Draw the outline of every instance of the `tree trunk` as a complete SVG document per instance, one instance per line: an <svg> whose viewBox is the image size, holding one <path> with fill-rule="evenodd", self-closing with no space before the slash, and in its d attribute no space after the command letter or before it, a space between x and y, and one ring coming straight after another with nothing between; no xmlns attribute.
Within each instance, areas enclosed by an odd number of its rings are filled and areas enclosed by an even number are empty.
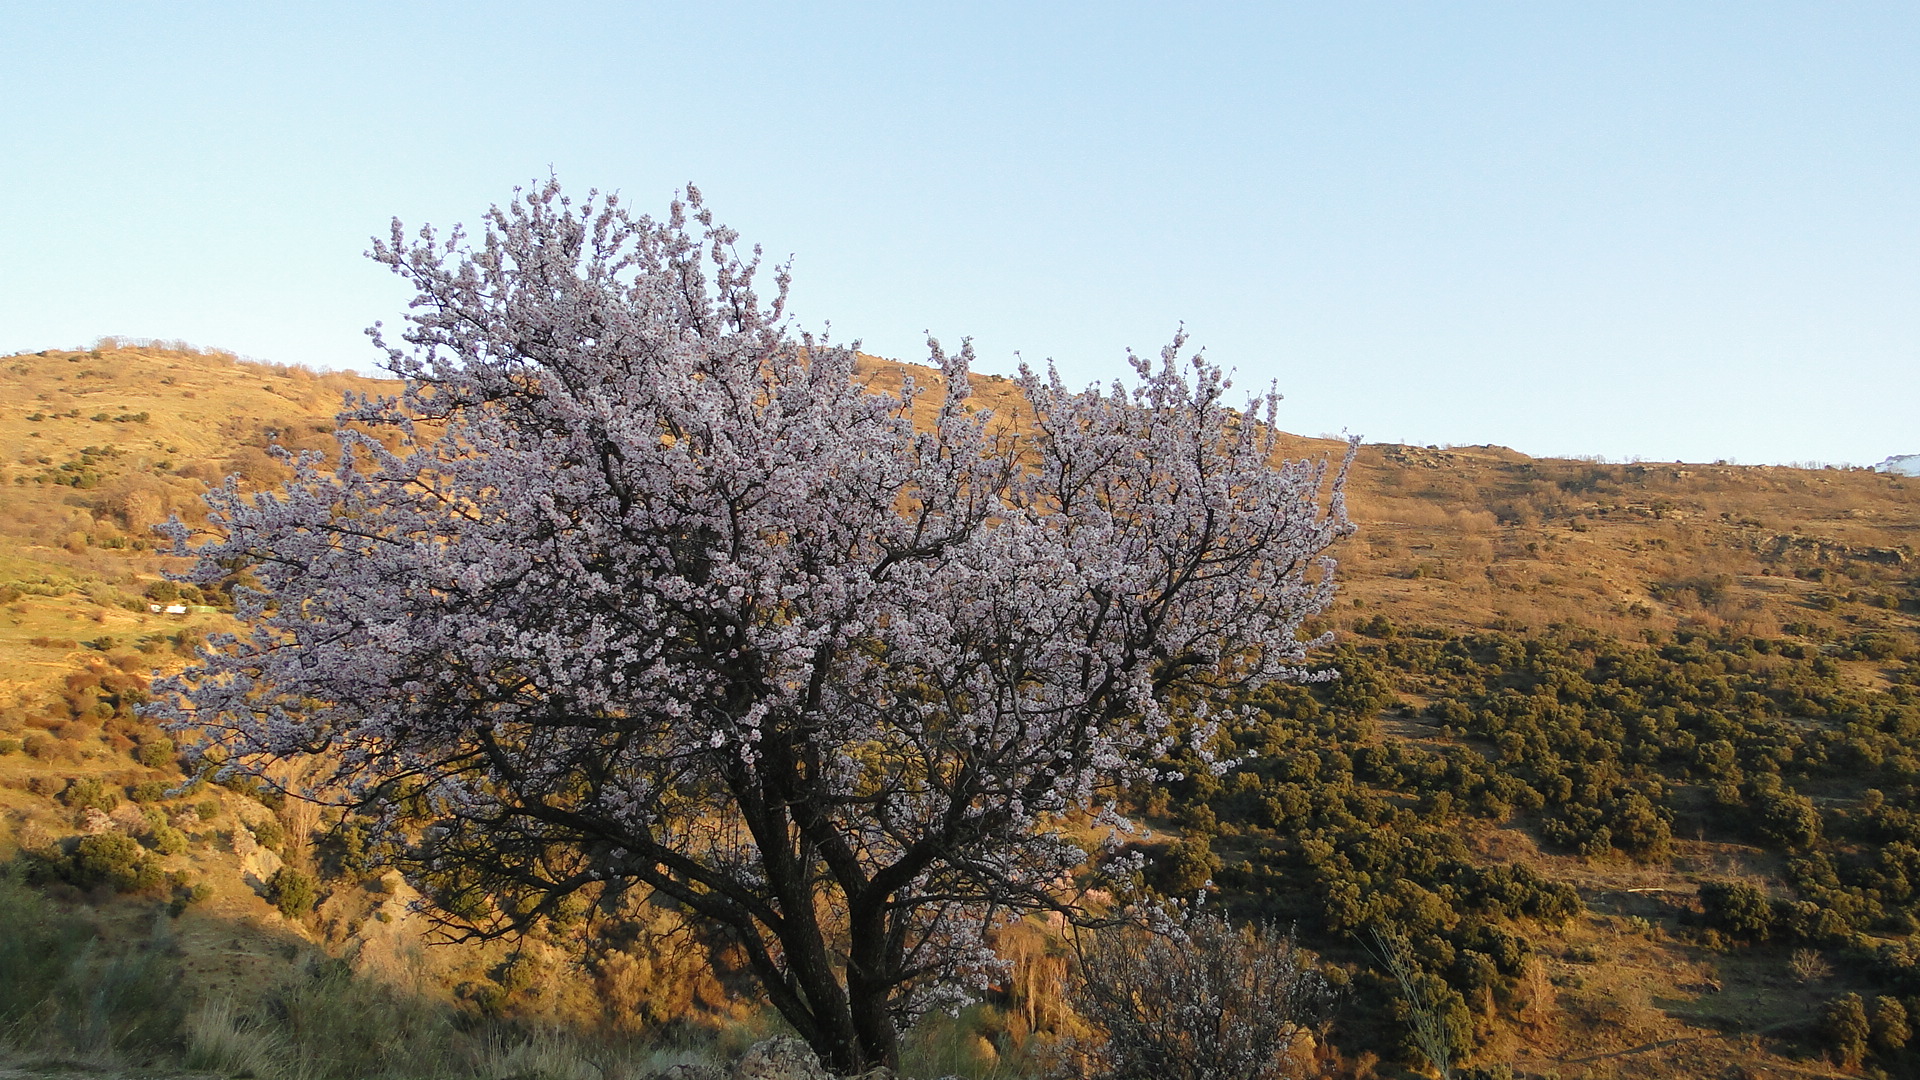
<svg viewBox="0 0 1920 1080"><path fill-rule="evenodd" d="M804 1001L806 1027L798 1017L788 1017L798 1030L813 1032L807 1041L829 1069L840 1075L856 1075L881 1065L897 1070L900 1060L900 1038L889 1008L894 982L887 977L885 918L855 918L849 928L849 962L843 981L829 960L829 952L820 925L804 913L793 918L782 941L790 971Z"/></svg>
<svg viewBox="0 0 1920 1080"><path fill-rule="evenodd" d="M894 982L890 976L897 968L890 962L888 924L870 886L849 904L849 948L847 978L847 994L850 1017L869 1067L883 1065L897 1070L899 1066L899 1035L889 1008Z"/></svg>
<svg viewBox="0 0 1920 1080"><path fill-rule="evenodd" d="M899 1036L888 1008L890 987L850 970L848 978L848 1002L852 1024L858 1037L866 1068L882 1065L898 1070L900 1057Z"/></svg>

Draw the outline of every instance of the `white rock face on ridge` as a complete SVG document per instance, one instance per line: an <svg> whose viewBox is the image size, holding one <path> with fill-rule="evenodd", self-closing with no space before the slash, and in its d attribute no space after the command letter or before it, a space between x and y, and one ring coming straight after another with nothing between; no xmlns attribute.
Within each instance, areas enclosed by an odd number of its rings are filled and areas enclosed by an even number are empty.
<svg viewBox="0 0 1920 1080"><path fill-rule="evenodd" d="M1920 454L1893 455L1874 467L1876 471L1896 474L1906 476L1920 476Z"/></svg>

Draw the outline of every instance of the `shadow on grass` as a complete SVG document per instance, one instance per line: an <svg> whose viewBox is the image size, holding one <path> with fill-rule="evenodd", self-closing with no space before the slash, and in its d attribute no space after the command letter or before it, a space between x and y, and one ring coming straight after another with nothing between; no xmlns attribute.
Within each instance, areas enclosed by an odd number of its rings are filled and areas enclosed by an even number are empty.
<svg viewBox="0 0 1920 1080"><path fill-rule="evenodd" d="M195 984L180 947L179 926L165 905L123 898L101 902L116 907L114 925L142 925L135 911L150 911L141 933L107 933L97 912L68 910L14 875L0 875L0 1043L12 1051L12 1066L39 1073L185 1069L253 1080L370 1080L443 1077L452 1080L620 1080L650 1076L679 1063L711 1062L760 1032L694 1032L675 1037L627 1036L486 1017L358 975L343 961L323 956L288 936L236 922L219 929L250 950L286 958L264 991L240 995Z"/></svg>

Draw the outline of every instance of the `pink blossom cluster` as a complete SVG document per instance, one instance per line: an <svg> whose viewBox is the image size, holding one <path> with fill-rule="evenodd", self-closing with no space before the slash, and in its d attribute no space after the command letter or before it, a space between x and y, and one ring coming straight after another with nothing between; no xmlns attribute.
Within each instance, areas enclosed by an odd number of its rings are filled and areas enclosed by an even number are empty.
<svg viewBox="0 0 1920 1080"><path fill-rule="evenodd" d="M397 399L353 401L342 415L337 458L304 457L280 491L216 490L205 540L172 526L200 582L234 581L250 627L169 686L163 714L217 744L228 767L259 772L290 756L324 761L324 791L427 819L420 872L476 926L516 924L579 890L651 889L735 938L787 1019L841 1066L889 1059L895 1025L945 992L992 976L986 931L1010 912L1052 905L1089 853L1066 832L1075 816L1100 812L1114 784L1146 777L1177 735L1199 746L1249 686L1304 676L1303 626L1333 595L1329 545L1351 527L1326 461L1277 461L1273 393L1231 409L1223 372L1172 343L1155 362L1132 357L1134 384L1079 390L1023 367L1018 380L1033 415L1001 425L969 399L971 348L933 354L938 380L872 394L854 376L855 349L787 329L785 269L769 302L756 292L759 251L744 258L691 189L663 221L632 215L611 197L572 202L550 184L490 213L482 237L394 230L372 253L419 291L398 345L372 330L406 389ZM914 424L915 402L938 400L933 421Z"/></svg>

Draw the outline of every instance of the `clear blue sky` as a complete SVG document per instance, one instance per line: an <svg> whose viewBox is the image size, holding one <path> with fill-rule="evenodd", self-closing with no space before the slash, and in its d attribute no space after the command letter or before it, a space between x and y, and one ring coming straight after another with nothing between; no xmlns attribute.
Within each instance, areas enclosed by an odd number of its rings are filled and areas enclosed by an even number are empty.
<svg viewBox="0 0 1920 1080"><path fill-rule="evenodd" d="M570 187L611 189L653 211L690 179L745 236L795 260L797 316L890 356L920 358L925 334L974 337L988 371L1053 357L1077 380L1118 374L1125 348L1156 349L1181 323L1244 383L1280 382L1288 428L1426 443L1503 443L1536 454L1867 463L1920 449L1920 7L1911 3L1091 4L921 5L0 3L0 351L69 346L105 334L182 338L274 360L364 369L376 360L360 331L399 314L408 295L361 254L392 217L452 225L553 171Z"/></svg>

